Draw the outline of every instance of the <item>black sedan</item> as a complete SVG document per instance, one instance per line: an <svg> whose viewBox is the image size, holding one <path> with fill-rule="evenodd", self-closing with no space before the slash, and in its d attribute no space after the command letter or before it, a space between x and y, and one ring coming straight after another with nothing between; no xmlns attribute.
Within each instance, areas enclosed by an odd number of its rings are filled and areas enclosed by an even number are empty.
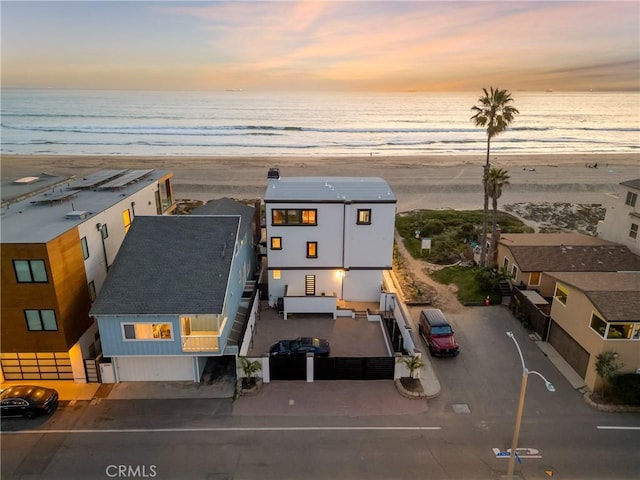
<svg viewBox="0 0 640 480"><path fill-rule="evenodd" d="M328 341L320 338L304 337L298 337L300 338L289 340L280 340L271 347L270 352L270 356L304 356L309 353L311 353L317 356L326 357L330 355L330 346Z"/></svg>
<svg viewBox="0 0 640 480"><path fill-rule="evenodd" d="M35 386L20 385L16 386L11 386L3 390L0 395L1 403L1 417L20 416L27 418L33 418L39 415L51 413L58 404L58 392L50 388Z"/></svg>

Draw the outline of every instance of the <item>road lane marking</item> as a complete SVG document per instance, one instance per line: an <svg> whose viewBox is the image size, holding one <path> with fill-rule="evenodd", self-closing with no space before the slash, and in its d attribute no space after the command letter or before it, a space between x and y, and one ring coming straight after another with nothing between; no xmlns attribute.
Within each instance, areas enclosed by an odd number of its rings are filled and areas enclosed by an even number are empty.
<svg viewBox="0 0 640 480"><path fill-rule="evenodd" d="M640 430L640 427L626 426L597 426L597 429L604 430Z"/></svg>
<svg viewBox="0 0 640 480"><path fill-rule="evenodd" d="M410 426L404 427L366 427L361 427L214 427L192 428L159 428L137 429L63 429L41 430L5 431L0 432L1 435L37 434L104 433L160 433L183 432L236 432L289 431L428 431L441 430L442 427Z"/></svg>

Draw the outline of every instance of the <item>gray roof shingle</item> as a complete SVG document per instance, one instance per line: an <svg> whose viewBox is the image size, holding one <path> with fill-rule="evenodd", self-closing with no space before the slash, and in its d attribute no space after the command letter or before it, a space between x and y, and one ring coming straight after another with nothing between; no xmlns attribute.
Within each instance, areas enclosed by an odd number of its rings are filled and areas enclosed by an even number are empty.
<svg viewBox="0 0 640 480"><path fill-rule="evenodd" d="M139 216L134 219L104 284L91 310L91 315L180 314L218 314L222 312L240 219L238 216Z"/></svg>
<svg viewBox="0 0 640 480"><path fill-rule="evenodd" d="M550 275L559 281L570 285L584 293L598 310L605 316L607 321L640 321L640 272L587 272L583 273L573 272L563 272Z"/></svg>

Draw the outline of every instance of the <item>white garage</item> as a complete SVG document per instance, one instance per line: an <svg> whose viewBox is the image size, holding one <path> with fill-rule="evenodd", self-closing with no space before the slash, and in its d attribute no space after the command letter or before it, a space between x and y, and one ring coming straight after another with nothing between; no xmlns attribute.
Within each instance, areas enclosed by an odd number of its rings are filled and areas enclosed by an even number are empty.
<svg viewBox="0 0 640 480"><path fill-rule="evenodd" d="M155 357L113 357L113 361L118 381L122 382L129 381L194 381L195 375L193 357L187 356L175 356L173 357L161 356Z"/></svg>

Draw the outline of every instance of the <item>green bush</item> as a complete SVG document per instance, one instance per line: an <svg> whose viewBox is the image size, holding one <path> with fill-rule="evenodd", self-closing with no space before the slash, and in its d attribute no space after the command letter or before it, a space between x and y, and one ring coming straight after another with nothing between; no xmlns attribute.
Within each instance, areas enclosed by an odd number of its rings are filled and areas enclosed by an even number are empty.
<svg viewBox="0 0 640 480"><path fill-rule="evenodd" d="M640 375L633 373L617 375L611 378L611 386L610 395L617 403L629 405L640 405Z"/></svg>
<svg viewBox="0 0 640 480"><path fill-rule="evenodd" d="M399 213L396 217L396 228L403 239L408 250L414 258L421 258L433 263L444 265L457 262L461 254L470 242L477 242L482 224L482 210L416 210L408 212ZM498 219L502 232L520 233L533 231L516 217L504 212L499 212ZM421 251L421 237L429 237L432 241L432 251ZM416 231L420 233L416 239Z"/></svg>

